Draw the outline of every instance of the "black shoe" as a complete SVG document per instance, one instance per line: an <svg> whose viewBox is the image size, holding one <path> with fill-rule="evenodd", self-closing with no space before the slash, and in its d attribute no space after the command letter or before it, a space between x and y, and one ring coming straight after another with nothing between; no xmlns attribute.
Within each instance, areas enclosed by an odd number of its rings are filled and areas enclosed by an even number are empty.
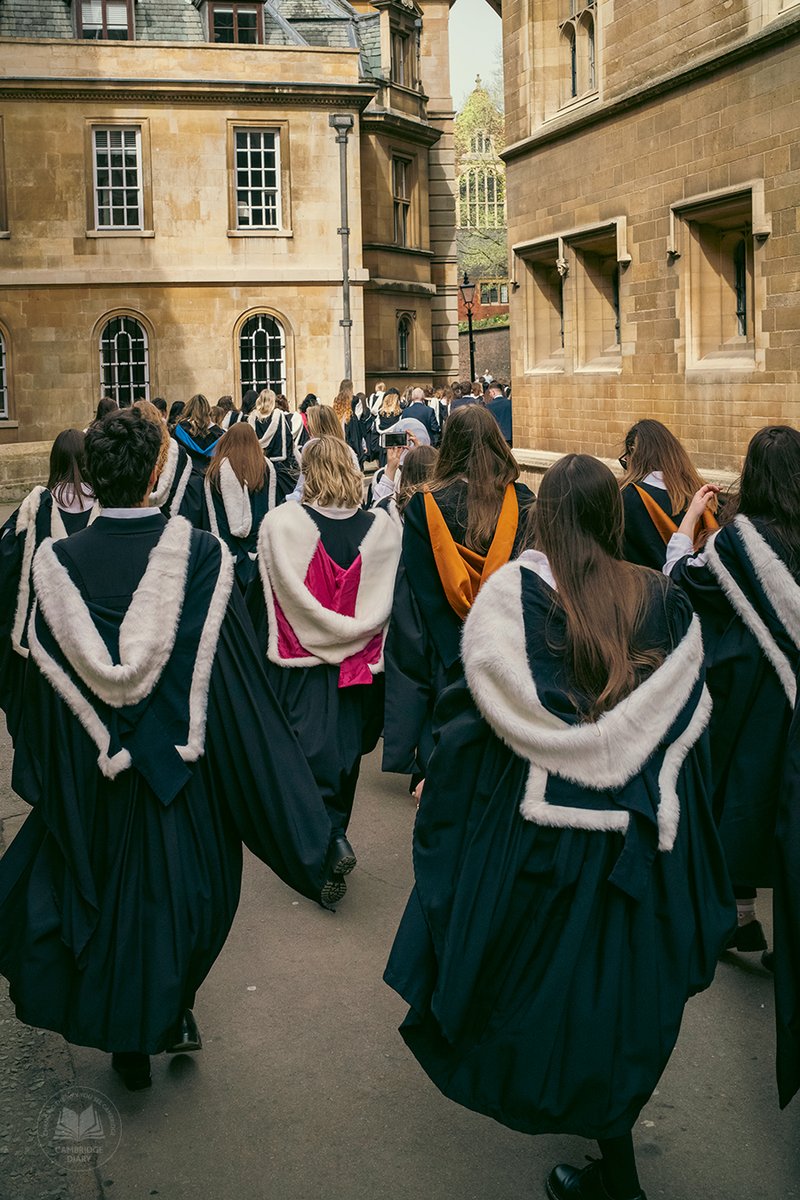
<svg viewBox="0 0 800 1200"><path fill-rule="evenodd" d="M343 833L334 838L331 850L331 861L330 872L336 876L344 876L350 873L358 863L351 845Z"/></svg>
<svg viewBox="0 0 800 1200"><path fill-rule="evenodd" d="M202 1048L202 1039L191 1009L186 1009L174 1030L173 1040L165 1052L171 1054L197 1051Z"/></svg>
<svg viewBox="0 0 800 1200"><path fill-rule="evenodd" d="M337 903L342 900L347 890L347 885L345 879L340 876L331 876L322 887L320 895L320 903L324 908L331 909Z"/></svg>
<svg viewBox="0 0 800 1200"><path fill-rule="evenodd" d="M768 945L761 924L757 919L739 926L727 943L727 949L732 949L741 952L757 952L766 950Z"/></svg>
<svg viewBox="0 0 800 1200"><path fill-rule="evenodd" d="M762 953L761 962L764 968L774 974L774 950L766 950Z"/></svg>
<svg viewBox="0 0 800 1200"><path fill-rule="evenodd" d="M117 1052L112 1054L112 1068L121 1078L126 1088L130 1091L137 1091L150 1088L152 1084L150 1069L150 1060L147 1054L135 1052Z"/></svg>
<svg viewBox="0 0 800 1200"><path fill-rule="evenodd" d="M546 1181L546 1190L549 1200L624 1200L620 1197L612 1197L603 1184L600 1161L595 1160L582 1170L563 1164L556 1166L551 1172ZM623 1198L627 1200L646 1200L645 1193L641 1192L635 1197Z"/></svg>

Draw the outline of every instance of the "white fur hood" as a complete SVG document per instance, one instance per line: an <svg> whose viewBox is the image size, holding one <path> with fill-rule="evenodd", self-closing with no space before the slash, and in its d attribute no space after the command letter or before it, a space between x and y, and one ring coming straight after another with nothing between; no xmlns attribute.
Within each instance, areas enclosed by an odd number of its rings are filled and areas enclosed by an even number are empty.
<svg viewBox="0 0 800 1200"><path fill-rule="evenodd" d="M259 565L269 616L269 637L268 656L271 661L287 666L307 666L316 663L340 664L347 658L359 652L379 633L386 630L391 612L396 572L400 557L401 531L385 512L375 511L372 524L360 546L361 578L354 616L348 617L328 610L304 587L307 572L321 539L318 527L300 504L286 503L264 518L259 535L258 550ZM299 641L308 652L308 658L285 660L279 656L275 597Z"/></svg>
<svg viewBox="0 0 800 1200"><path fill-rule="evenodd" d="M626 830L629 818L625 811L558 809L544 800L547 777L551 774L598 793L623 788L656 752L696 691L703 666L703 648L699 620L695 615L683 639L654 672L624 700L593 723L570 724L543 707L528 662L522 608L521 571L531 569L518 561L500 568L483 587L465 623L462 640L462 655L467 682L479 711L496 735L532 766L521 815L540 823L598 829ZM668 749L659 779L662 801L659 813L660 849L671 849L677 828L678 812L675 785L683 761L707 724L711 709L710 696L703 685L693 716L684 732Z"/></svg>
<svg viewBox="0 0 800 1200"><path fill-rule="evenodd" d="M235 538L247 538L252 530L252 510L251 495L247 486L240 483L229 461L225 459L221 464L219 473L220 493L231 536ZM212 532L219 537L220 533L210 481L206 476L205 483L206 503ZM267 473L264 486L268 489L268 506L270 510L275 507L276 485L275 469L269 459L265 459Z"/></svg>

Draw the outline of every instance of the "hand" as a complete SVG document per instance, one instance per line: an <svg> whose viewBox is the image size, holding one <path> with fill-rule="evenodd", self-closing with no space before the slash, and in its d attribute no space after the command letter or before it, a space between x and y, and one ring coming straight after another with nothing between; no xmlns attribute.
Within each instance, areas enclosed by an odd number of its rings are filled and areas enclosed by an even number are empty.
<svg viewBox="0 0 800 1200"><path fill-rule="evenodd" d="M419 439L417 435L410 431L407 431L407 439L408 447L411 448L418 446L421 444Z"/></svg>
<svg viewBox="0 0 800 1200"><path fill-rule="evenodd" d="M386 463L385 472L388 478L394 480L400 465L401 459L406 447L398 446L389 446L386 452Z"/></svg>
<svg viewBox="0 0 800 1200"><path fill-rule="evenodd" d="M416 808L419 809L425 780L423 779L417 785L412 794L416 804Z"/></svg>
<svg viewBox="0 0 800 1200"><path fill-rule="evenodd" d="M678 531L694 540L697 524L721 490L717 485L705 484L700 488L691 501Z"/></svg>

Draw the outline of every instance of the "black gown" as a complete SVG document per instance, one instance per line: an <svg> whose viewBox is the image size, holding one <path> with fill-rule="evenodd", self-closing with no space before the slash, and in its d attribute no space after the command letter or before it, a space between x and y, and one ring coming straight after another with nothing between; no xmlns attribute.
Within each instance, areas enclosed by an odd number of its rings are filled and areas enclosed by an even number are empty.
<svg viewBox="0 0 800 1200"><path fill-rule="evenodd" d="M800 1088L800 706L796 706L790 728L778 809L776 832L776 871L774 895L774 956L777 1050L776 1057L780 1107L786 1107Z"/></svg>
<svg viewBox="0 0 800 1200"><path fill-rule="evenodd" d="M192 460L184 447L172 436L166 461L149 500L150 507L158 507L165 517L184 516L196 527L202 527L203 509L196 487L189 487L192 476Z"/></svg>
<svg viewBox="0 0 800 1200"><path fill-rule="evenodd" d="M37 609L30 626L31 654L25 693L26 717L14 757L12 786L34 808L0 862L0 964L19 1018L30 1025L55 1030L72 1042L110 1051L160 1052L168 1045L172 1029L207 974L226 939L239 901L243 841L287 883L308 898L320 898L331 825L308 766L264 675L228 553L212 535L191 529L187 521L152 512L138 520L99 518L92 527L63 542L42 545L36 560Z"/></svg>
<svg viewBox="0 0 800 1200"><path fill-rule="evenodd" d="M772 886L774 874L774 836L789 727L796 702L796 675L800 667L800 647L789 632L794 621L796 638L800 641L800 587L781 560L781 549L766 524L739 516L710 539L700 557L687 556L674 566L669 577L685 591L702 622L710 693L715 701L710 731L714 786L714 808L733 881L737 885L756 888Z"/></svg>
<svg viewBox="0 0 800 1200"><path fill-rule="evenodd" d="M736 922L735 909L709 802L707 747L703 730L711 705L703 684L700 629L680 591L655 584L641 645L662 648L667 659L623 704L592 725L581 724L564 662L550 649L563 635L563 616L553 608L553 592L522 560L501 568L483 587L464 626L465 678L448 689L437 708L438 740L428 770L414 834L415 885L398 932L384 978L412 1006L400 1033L428 1075L447 1097L525 1133L563 1132L608 1139L628 1133L657 1083L677 1038L686 999L712 982L718 954Z"/></svg>
<svg viewBox="0 0 800 1200"><path fill-rule="evenodd" d="M625 527L624 536L624 558L629 562L661 571L666 558L666 543L656 528L644 502L633 484L622 489ZM675 525L679 526L685 513L673 513L668 493L665 489L641 482L637 485L650 496Z"/></svg>
<svg viewBox="0 0 800 1200"><path fill-rule="evenodd" d="M257 575L257 539L262 519L276 506L276 472L268 458L266 462L267 471L263 486L259 491L251 492L240 484L227 459L222 463L219 476L220 490L211 487L208 478L205 479L205 505L209 520L210 530L224 542L234 558L236 579L243 593Z"/></svg>
<svg viewBox="0 0 800 1200"><path fill-rule="evenodd" d="M59 508L50 491L43 487L36 487L0 529L0 708L5 714L10 737L15 740L22 716L22 696L28 649L26 625L33 604L32 567L35 552L46 538L65 538L85 527L98 511L90 502L84 510L73 514Z"/></svg>
<svg viewBox="0 0 800 1200"><path fill-rule="evenodd" d="M266 517L259 538L259 577L248 590L248 606L265 659L268 679L302 747L327 806L335 834L347 831L363 755L373 750L381 733L383 717L383 646L400 546L399 526L388 514L359 510L345 520L328 517L307 506L289 502ZM334 588L338 596L355 587L358 593L358 619L323 611L331 597L318 598L306 586L309 565L318 560L321 551L330 561L324 568L338 577ZM372 644L371 665L344 681L347 658ZM284 619L291 629L282 637L279 622ZM351 575L357 558L361 562L357 580ZM287 637L295 642L292 653Z"/></svg>
<svg viewBox="0 0 800 1200"><path fill-rule="evenodd" d="M436 568L427 525L423 496L420 492L412 498L404 510L403 551L398 574L386 651L386 696L383 771L422 776L433 748L432 729L434 707L442 690L461 676L460 645L463 623L449 605ZM464 543L466 527L466 484L456 483L437 493L436 499L455 542ZM516 483L515 488L519 509L518 529L512 557L519 553L524 544L528 514L535 497L525 484Z"/></svg>
<svg viewBox="0 0 800 1200"><path fill-rule="evenodd" d="M218 442L223 435L223 430L212 424L204 434L193 434L187 422L180 421L175 427L172 435L188 456L192 469L186 485L179 513L170 514L185 516L197 528L208 530L210 528L203 487L204 476Z"/></svg>
<svg viewBox="0 0 800 1200"><path fill-rule="evenodd" d="M290 415L276 408L269 418L262 418L253 413L247 419L255 431L265 456L274 468L276 479L276 502L280 505L295 488L299 474L299 470L295 454Z"/></svg>

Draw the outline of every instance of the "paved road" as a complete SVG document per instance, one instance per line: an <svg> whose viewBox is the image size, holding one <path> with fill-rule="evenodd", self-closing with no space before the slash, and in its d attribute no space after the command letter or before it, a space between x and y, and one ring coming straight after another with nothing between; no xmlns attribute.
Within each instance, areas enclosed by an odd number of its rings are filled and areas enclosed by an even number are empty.
<svg viewBox="0 0 800 1200"><path fill-rule="evenodd" d="M395 1033L404 1007L380 978L409 887L412 806L399 779L380 775L376 756L365 763L351 834L360 859L346 899L335 916L295 896L259 863L248 857L239 912L227 944L201 992L195 1009L206 1044L199 1055L155 1060L152 1091L130 1095L111 1074L107 1056L81 1048L66 1048L57 1036L28 1031L11 1019L4 985L0 984L0 1200L264 1200L311 1200L332 1195L361 1200L536 1200L543 1196L542 1178L556 1160L580 1162L589 1145L572 1137L525 1137L457 1107L438 1095ZM690 1003L678 1048L635 1133L648 1200L800 1200L800 1098L785 1114L778 1111L773 1075L772 979L758 966L729 958L721 963L713 989ZM120 1147L98 1175L59 1172L37 1143L35 1124L42 1105L60 1086L71 1080L109 1096L122 1116ZM0 827L8 840L19 826L24 806L9 790L9 743L0 737Z"/></svg>

